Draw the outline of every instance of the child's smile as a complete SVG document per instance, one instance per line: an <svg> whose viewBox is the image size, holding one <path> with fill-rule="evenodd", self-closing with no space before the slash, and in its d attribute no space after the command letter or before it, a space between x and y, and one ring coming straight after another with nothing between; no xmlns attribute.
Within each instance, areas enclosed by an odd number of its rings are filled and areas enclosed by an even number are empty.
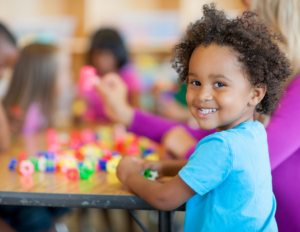
<svg viewBox="0 0 300 232"><path fill-rule="evenodd" d="M201 118L209 117L209 116L214 113L219 109L209 109L209 108L207 109L203 108L199 108L197 112L198 116Z"/></svg>
<svg viewBox="0 0 300 232"><path fill-rule="evenodd" d="M191 112L197 121L200 127L207 130L217 128L218 131L232 128L245 121L253 120L253 115L254 109L261 99L261 94L265 91L259 92L258 88L252 86L250 82L245 75L239 62L236 54L226 46L222 47L214 44L207 47L202 46L195 49L190 59L189 65L188 84L188 89L186 97Z"/></svg>

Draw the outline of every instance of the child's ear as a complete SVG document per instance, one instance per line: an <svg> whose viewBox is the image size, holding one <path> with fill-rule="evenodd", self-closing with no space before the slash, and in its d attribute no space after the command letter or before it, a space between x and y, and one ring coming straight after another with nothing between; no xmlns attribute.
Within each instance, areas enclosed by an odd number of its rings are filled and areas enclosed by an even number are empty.
<svg viewBox="0 0 300 232"><path fill-rule="evenodd" d="M266 85L260 84L257 85L252 87L252 91L250 100L249 101L249 105L251 106L255 106L261 102L264 97L266 93L267 88Z"/></svg>

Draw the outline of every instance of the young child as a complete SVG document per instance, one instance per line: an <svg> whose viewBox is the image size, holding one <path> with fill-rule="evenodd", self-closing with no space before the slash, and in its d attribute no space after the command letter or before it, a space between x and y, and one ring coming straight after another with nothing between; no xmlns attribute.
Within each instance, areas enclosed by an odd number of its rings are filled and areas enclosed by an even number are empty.
<svg viewBox="0 0 300 232"><path fill-rule="evenodd" d="M278 231L275 219L276 202L273 194L266 132L262 124L254 120L253 116L255 111L265 114L271 113L275 108L280 98L283 83L291 74L290 63L274 42L280 38L268 30L266 25L258 22L256 18L257 14L252 12L245 12L242 17L232 20L227 18L223 11L218 11L213 4L204 6L204 17L188 27L186 38L174 48L174 67L178 73L181 81L188 83L186 99L191 112L201 128L207 130L216 128L217 132L206 137L199 142L194 153L188 161L169 161L145 162L128 157L122 159L117 169L117 174L121 182L131 189L154 207L161 210L173 210L187 201L186 208L185 231ZM151 181L141 175L142 170L149 168L158 171L161 176L168 175L176 176L166 183Z"/></svg>
<svg viewBox="0 0 300 232"><path fill-rule="evenodd" d="M128 87L129 99L130 104L135 107L139 107L139 96L141 89L141 82L137 73L132 64L128 60L128 52L121 37L116 30L105 28L103 29L99 29L93 36L91 40L91 45L90 49L88 53L88 61L94 70L94 75L97 76L102 77L109 73L118 73L122 78ZM102 100L94 89L88 90L84 90L79 88L79 94L87 103L87 113L85 116L92 119L107 119L103 111ZM82 77L80 75L80 80Z"/></svg>
<svg viewBox="0 0 300 232"><path fill-rule="evenodd" d="M20 56L15 66L13 73L12 78L8 92L4 100L4 106L8 114L15 117L10 117L11 128L15 134L23 133L24 135L35 133L46 128L49 124L54 106L54 96L59 94L62 80L57 80L60 72L58 50L54 45L36 44L30 44L22 49ZM8 206L0 205L0 218L6 219L11 227L17 231L30 231L34 232L47 231L56 231L54 228L54 219L69 211L67 208L28 207L14 206ZM11 109L15 106L19 106L23 114L11 115Z"/></svg>
<svg viewBox="0 0 300 232"><path fill-rule="evenodd" d="M27 46L22 49L19 60L17 62L14 69L9 90L4 100L4 105L8 113L10 113L13 106L17 106L21 108L22 114L11 118L11 127L14 133L18 133L21 130L23 134L31 134L47 128L51 120L55 103L54 96L58 95L59 89L59 83L58 79L59 67L58 49L52 45L34 43Z"/></svg>

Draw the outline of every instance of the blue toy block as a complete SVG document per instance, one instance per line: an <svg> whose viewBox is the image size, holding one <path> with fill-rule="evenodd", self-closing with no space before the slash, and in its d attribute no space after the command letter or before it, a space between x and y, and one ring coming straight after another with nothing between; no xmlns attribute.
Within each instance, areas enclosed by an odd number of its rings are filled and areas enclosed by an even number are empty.
<svg viewBox="0 0 300 232"><path fill-rule="evenodd" d="M16 159L15 158L11 158L9 165L9 169L11 170L15 170L16 168L17 163L18 163Z"/></svg>
<svg viewBox="0 0 300 232"><path fill-rule="evenodd" d="M99 166L100 170L105 171L106 171L106 166L107 160L105 159L100 159L99 162Z"/></svg>
<svg viewBox="0 0 300 232"><path fill-rule="evenodd" d="M79 168L83 166L83 162L79 162L77 163L78 167Z"/></svg>
<svg viewBox="0 0 300 232"><path fill-rule="evenodd" d="M112 152L112 154L111 152L112 156L120 155L120 153L116 152Z"/></svg>
<svg viewBox="0 0 300 232"><path fill-rule="evenodd" d="M46 167L46 170L44 171L49 172L55 172L56 170L56 168L54 167Z"/></svg>
<svg viewBox="0 0 300 232"><path fill-rule="evenodd" d="M144 150L142 154L142 158L144 158L150 154L154 153L155 152L151 149L147 149L145 150Z"/></svg>
<svg viewBox="0 0 300 232"><path fill-rule="evenodd" d="M45 156L47 160L54 160L55 158L55 153L51 152L45 152Z"/></svg>

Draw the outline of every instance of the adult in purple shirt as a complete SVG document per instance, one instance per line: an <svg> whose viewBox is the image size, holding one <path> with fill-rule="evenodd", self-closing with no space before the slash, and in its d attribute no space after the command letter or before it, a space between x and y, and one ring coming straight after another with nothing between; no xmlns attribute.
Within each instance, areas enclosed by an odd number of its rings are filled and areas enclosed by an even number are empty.
<svg viewBox="0 0 300 232"><path fill-rule="evenodd" d="M277 202L276 220L280 231L300 231L300 139L300 29L296 28L300 20L300 2L291 0L282 0L272 1L272 7L270 1L264 0L254 0L251 2L252 8L257 9L261 17L268 21L273 28L282 33L286 44L281 48L289 55L294 73L286 84L286 91L280 103L280 105L270 118L264 118L263 121L266 127L268 138L270 159L273 179L273 187ZM130 131L140 135L146 136L158 142L163 142L167 149L171 152L178 158L188 158L194 150L196 143L204 137L214 132L200 129L193 129L185 125L155 116L148 113L133 109L127 102L127 91L126 86L117 75L111 74L105 77L99 85L98 89L104 100L106 114L112 120L126 125Z"/></svg>

